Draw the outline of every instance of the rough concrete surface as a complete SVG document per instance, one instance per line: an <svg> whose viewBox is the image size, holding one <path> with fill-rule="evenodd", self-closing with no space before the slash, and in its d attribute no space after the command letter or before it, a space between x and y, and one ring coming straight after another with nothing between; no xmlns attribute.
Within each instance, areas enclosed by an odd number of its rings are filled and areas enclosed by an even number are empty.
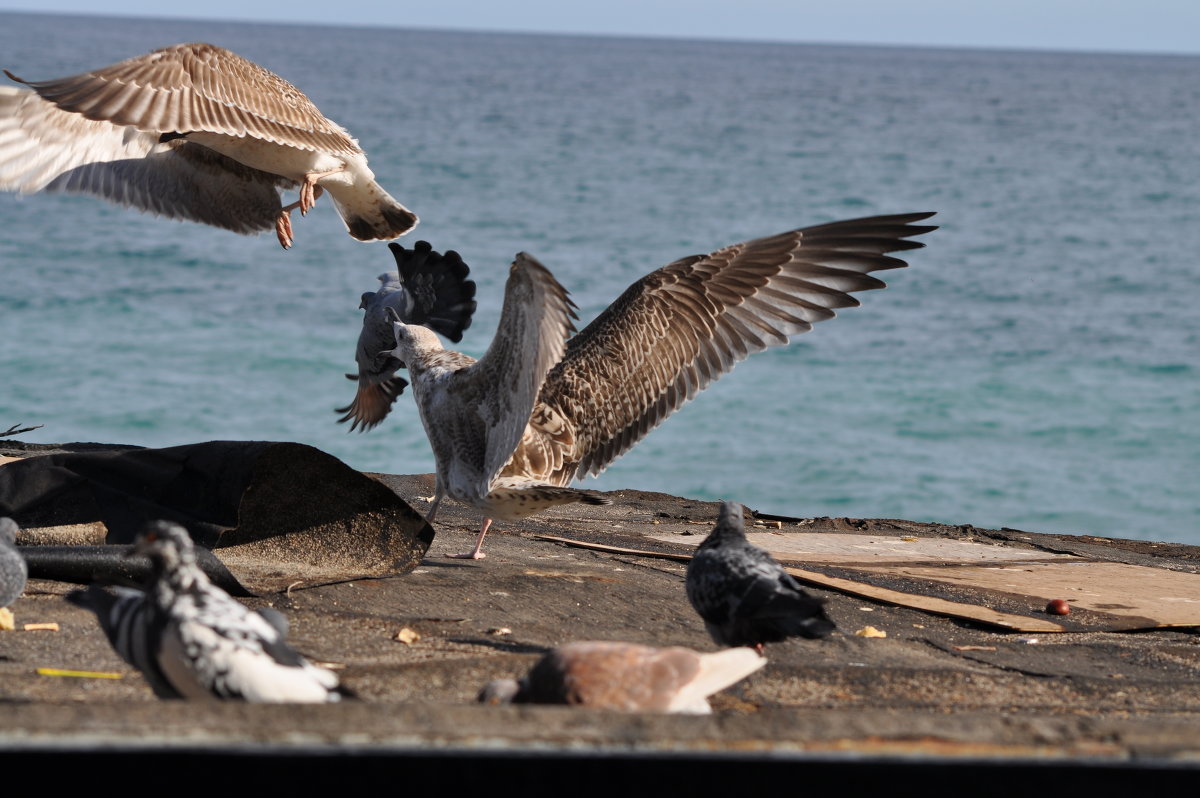
<svg viewBox="0 0 1200 798"><path fill-rule="evenodd" d="M0 632L0 749L30 757L68 751L83 757L102 751L295 754L355 753L362 764L374 757L474 757L511 763L514 756L635 758L644 773L666 761L704 761L789 762L815 769L837 763L874 764L940 765L942 776L967 763L976 778L986 766L1027 767L1070 762L1113 787L1114 773L1179 774L1200 762L1200 647L1195 628L1114 633L1090 631L1087 615L1069 617L1071 631L1062 634L1022 635L816 588L841 632L824 641L795 641L767 646L768 666L715 698L712 717L629 715L555 707L487 707L473 701L488 679L520 675L550 646L578 639L603 639L715 649L685 597L683 561L588 550L536 539L548 535L670 554L689 550L648 536L677 534L682 541L703 539L717 514L717 504L629 490L611 493L611 507L566 506L520 522L498 523L479 562L447 558L472 544L478 518L458 505L443 505L431 549L417 569L405 575L315 586L306 583L246 601L287 612L293 645L317 662L330 663L360 700L325 706L256 706L156 701L143 680L114 654L91 615L63 601L71 585L34 580L13 607L18 631ZM1191 572L1200 571L1200 549L1187 546L859 519L782 520L779 533L829 531L960 538ZM1017 596L909 583L891 587L940 591L944 597L1045 617L1043 606ZM423 512L433 478L374 475ZM41 675L39 669L114 672L118 679ZM867 624L887 632L884 639L853 635ZM28 623L57 623L58 631L20 631ZM395 639L406 628L418 636L409 644ZM795 563L836 575L847 572Z"/></svg>

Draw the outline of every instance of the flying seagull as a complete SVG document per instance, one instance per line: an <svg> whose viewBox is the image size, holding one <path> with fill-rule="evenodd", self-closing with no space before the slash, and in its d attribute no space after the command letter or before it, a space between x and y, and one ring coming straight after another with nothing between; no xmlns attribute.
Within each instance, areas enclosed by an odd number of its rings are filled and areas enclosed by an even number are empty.
<svg viewBox="0 0 1200 798"><path fill-rule="evenodd" d="M381 286L378 291L362 293L360 307L365 313L355 355L359 373L345 375L358 383L357 392L351 404L335 411L343 414L339 422L351 421L350 430L367 431L385 418L394 402L409 382L395 374L402 364L389 354L395 345L391 311L404 323L428 326L453 342L459 342L476 308L474 281L467 279L469 268L455 251L449 249L444 255L433 250L429 243L419 240L411 251L396 243L389 244L397 266L397 272L378 275Z"/></svg>
<svg viewBox="0 0 1200 798"><path fill-rule="evenodd" d="M557 648L546 654L521 680L507 679L491 681L479 694L479 702L491 704L512 703L563 704L618 711L710 714L711 710L707 697L739 681L765 665L767 660L751 649L740 648L711 653L699 653L683 647L660 648L619 642L575 642Z"/></svg>
<svg viewBox="0 0 1200 798"><path fill-rule="evenodd" d="M805 228L729 246L709 254L684 257L641 278L581 332L568 340L573 312L565 291L542 265L525 253L517 255L508 279L499 330L480 362L443 348L435 335L423 328L394 324L397 346L391 355L408 366L423 422L437 460L437 484L429 521L445 496L480 507L486 514L474 551L468 556L478 558L491 517L519 517L542 508L529 492L563 488L575 480L600 473L682 405L749 355L778 344L835 315L835 309L859 305L851 293L886 286L870 272L905 267L907 263L886 253L923 247L911 238L937 228L916 224L934 214L916 213L842 221ZM525 490L523 505L501 500L502 489Z"/></svg>
<svg viewBox="0 0 1200 798"><path fill-rule="evenodd" d="M68 601L93 611L118 655L142 672L158 697L191 699L212 698L265 702L313 703L337 701L348 692L339 688L336 674L312 665L286 643L286 620L279 615L254 613L211 582L196 563L193 544L186 530L177 524L161 521L149 523L139 536L133 550L149 557L154 573L146 591L94 586L68 594Z"/></svg>
<svg viewBox="0 0 1200 798"><path fill-rule="evenodd" d="M245 234L274 229L284 249L292 245L291 209L305 214L326 190L352 237L364 241L395 238L411 230L419 219L378 186L362 149L343 127L325 117L305 95L279 76L226 49L200 42L175 45L75 76L43 81L26 81L5 70L8 77L30 88L0 87L0 189L25 193L52 191L84 193L160 215L202 223ZM299 187L298 201L282 206L280 190Z"/></svg>
<svg viewBox="0 0 1200 798"><path fill-rule="evenodd" d="M688 566L685 585L689 600L703 620L713 640L722 646L751 646L761 650L763 643L781 641L790 637L825 638L837 628L824 612L824 601L809 595L800 586L767 551L748 542L745 536L742 505L723 501L714 530L700 545Z"/></svg>

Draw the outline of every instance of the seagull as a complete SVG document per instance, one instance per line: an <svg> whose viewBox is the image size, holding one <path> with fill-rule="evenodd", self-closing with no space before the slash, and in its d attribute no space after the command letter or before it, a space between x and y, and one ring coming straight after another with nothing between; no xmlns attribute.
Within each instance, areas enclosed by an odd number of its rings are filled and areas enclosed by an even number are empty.
<svg viewBox="0 0 1200 798"><path fill-rule="evenodd" d="M699 653L683 647L660 648L619 642L575 642L549 651L521 680L510 679L494 680L484 687L477 700L490 704L514 703L563 704L615 711L710 714L709 696L737 682L764 666L767 660L754 650L746 648L729 649L712 653Z"/></svg>
<svg viewBox="0 0 1200 798"><path fill-rule="evenodd" d="M19 530L18 526L10 517L0 517L0 611L7 612L7 608L22 594L27 581L28 569L25 560L15 545L16 535Z"/></svg>
<svg viewBox="0 0 1200 798"><path fill-rule="evenodd" d="M309 663L285 642L286 619L277 614L266 615L251 611L211 583L196 563L193 544L185 528L163 520L149 523L136 540L134 551L150 558L153 574L146 591L94 586L68 594L68 600L95 613L109 641L124 660L142 672L156 695L162 698L213 698L265 702L313 703L338 701L349 692L338 686L337 675Z"/></svg>
<svg viewBox="0 0 1200 798"><path fill-rule="evenodd" d="M404 323L428 326L453 342L459 342L476 308L474 281L467 279L469 268L455 251L449 250L443 255L433 250L428 242L418 241L411 251L396 243L388 244L397 263L397 272L379 275L380 290L362 293L359 308L365 312L355 356L359 369L357 374L346 374L359 385L352 404L334 411L344 414L338 422L352 421L350 430L365 431L375 426L386 417L392 405L409 383L395 374L402 364L389 354L395 345L390 309Z"/></svg>
<svg viewBox="0 0 1200 798"><path fill-rule="evenodd" d="M344 128L325 117L307 97L281 77L224 48L204 43L177 44L79 75L43 81L26 81L5 70L11 79L30 88L0 86L0 189L25 193L52 191L83 193L171 218L189 220L246 234L273 229L285 250L294 243L290 212L298 208L304 215L327 190L350 235L364 241L396 238L412 229L419 219L377 184L362 149ZM299 187L299 200L283 207L280 190Z"/></svg>
<svg viewBox="0 0 1200 798"><path fill-rule="evenodd" d="M487 352L479 360L444 348L436 334L429 328L400 321L392 309L395 347L389 354L408 369L420 415L436 460L436 488L426 521L432 523L445 496L481 509L485 515L474 551L453 557L480 559L483 540L494 518L521 518L556 505L577 502L608 505L612 501L593 492L549 484L522 474L507 476L499 475L525 433L538 393L550 368L562 358L567 336L573 332L574 307L565 290L545 267L525 253L519 253L510 270L499 330Z"/></svg>
<svg viewBox="0 0 1200 798"><path fill-rule="evenodd" d="M761 652L764 643L781 641L791 637L824 638L837 628L824 612L824 601L807 594L767 551L747 542L744 530L742 505L723 501L715 528L698 548L688 567L685 584L689 600L703 620L713 640L721 646L752 646Z"/></svg>
<svg viewBox="0 0 1200 798"><path fill-rule="evenodd" d="M886 253L923 247L909 238L937 229L919 223L933 213L912 213L833 222L740 243L710 253L682 258L639 279L580 333L565 341L572 329L573 305L549 272L529 254L518 254L509 275L499 329L481 361L444 349L434 334L423 328L394 323L397 345L391 355L409 367L418 407L437 462L437 483L429 521L445 495L492 512L488 500L500 486L536 486L543 492L601 472L680 407L750 354L778 345L834 316L836 309L859 305L852 293L886 286L869 272L905 267L907 263ZM485 518L471 558L478 558L491 518ZM541 508L530 498L523 507L526 515Z"/></svg>

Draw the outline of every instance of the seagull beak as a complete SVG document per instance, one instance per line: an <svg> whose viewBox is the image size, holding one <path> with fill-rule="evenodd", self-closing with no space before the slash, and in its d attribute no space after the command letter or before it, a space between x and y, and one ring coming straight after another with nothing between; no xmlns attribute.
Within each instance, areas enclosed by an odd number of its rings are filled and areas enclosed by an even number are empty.
<svg viewBox="0 0 1200 798"><path fill-rule="evenodd" d="M405 362L398 353L400 348L398 345L396 348L389 350L381 350L379 354L395 360L399 363L398 368L408 368Z"/></svg>

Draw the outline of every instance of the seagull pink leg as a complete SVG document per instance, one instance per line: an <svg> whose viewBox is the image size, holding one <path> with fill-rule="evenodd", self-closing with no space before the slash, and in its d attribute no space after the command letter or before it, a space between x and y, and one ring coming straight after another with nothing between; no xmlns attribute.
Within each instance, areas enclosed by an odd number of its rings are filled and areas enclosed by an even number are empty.
<svg viewBox="0 0 1200 798"><path fill-rule="evenodd" d="M307 175L300 188L300 195L298 200L282 208L276 222L276 231L279 242L284 249L290 248L294 241L290 212L299 208L302 215L306 215L308 210L314 206L316 201L324 192L323 188L315 184L315 180L332 173L332 172Z"/></svg>
<svg viewBox="0 0 1200 798"><path fill-rule="evenodd" d="M492 518L484 518L481 528L474 550L470 553L450 555L451 558L468 559L472 559L476 560L485 558L486 556L481 550L483 541L492 522Z"/></svg>
<svg viewBox="0 0 1200 798"><path fill-rule="evenodd" d="M287 208L282 209L276 221L276 231L279 242L284 249L289 249L293 243L293 234L290 213L291 205Z"/></svg>

